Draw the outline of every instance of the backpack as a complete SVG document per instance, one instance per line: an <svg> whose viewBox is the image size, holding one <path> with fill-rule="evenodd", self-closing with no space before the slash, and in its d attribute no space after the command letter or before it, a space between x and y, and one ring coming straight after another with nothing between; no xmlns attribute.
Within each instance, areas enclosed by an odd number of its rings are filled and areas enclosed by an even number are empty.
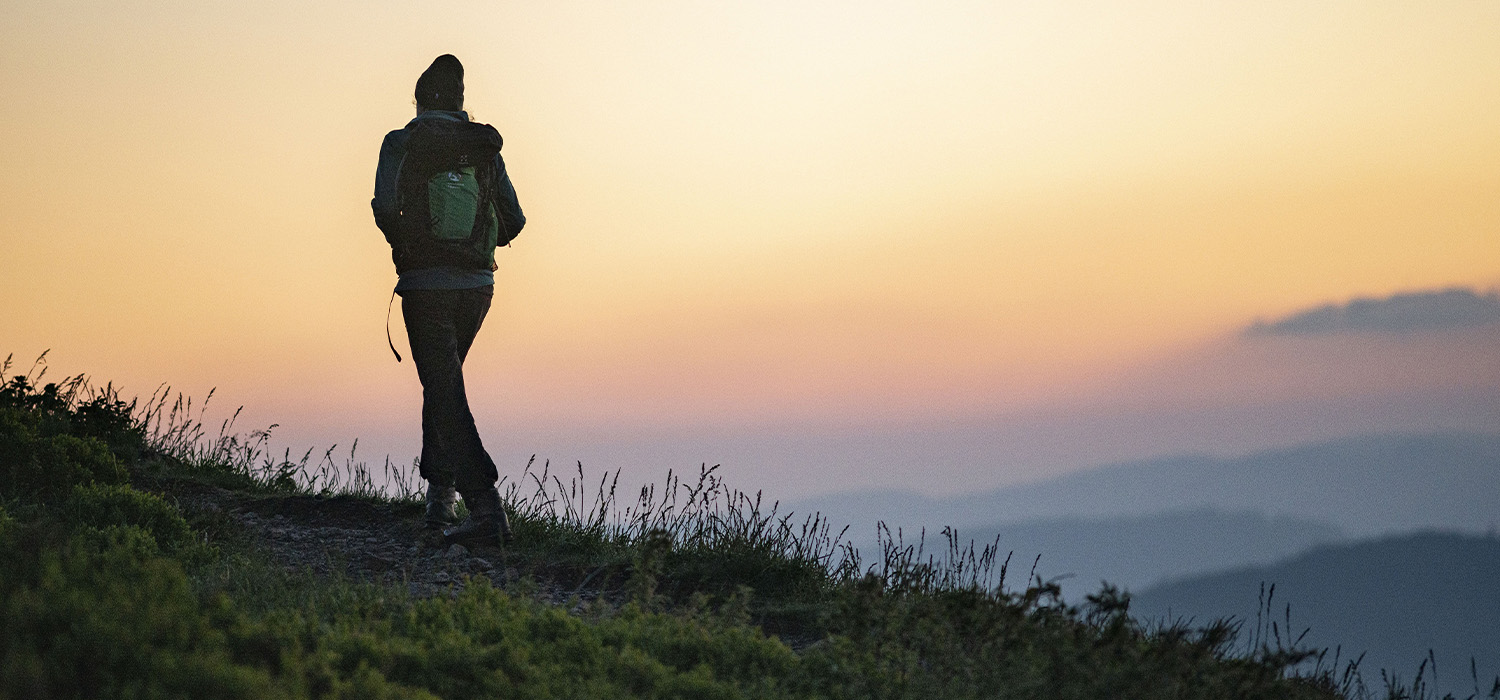
<svg viewBox="0 0 1500 700"><path fill-rule="evenodd" d="M489 125L463 121L428 119L411 126L396 182L399 217L391 251L398 271L445 266L463 269L493 269L494 249L510 240L496 206L498 171L496 158L503 144L499 132Z"/></svg>

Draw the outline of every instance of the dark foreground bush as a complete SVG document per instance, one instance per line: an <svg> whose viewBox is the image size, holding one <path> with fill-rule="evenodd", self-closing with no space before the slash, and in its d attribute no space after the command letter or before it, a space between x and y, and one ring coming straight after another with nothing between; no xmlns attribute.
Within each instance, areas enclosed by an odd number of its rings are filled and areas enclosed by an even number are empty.
<svg viewBox="0 0 1500 700"><path fill-rule="evenodd" d="M88 484L75 487L69 500L62 506L65 510L64 514L70 521L95 530L106 530L123 528L138 529L165 552L177 552L195 542L195 536L185 519L177 509L155 494L142 492L125 485Z"/></svg>
<svg viewBox="0 0 1500 700"><path fill-rule="evenodd" d="M0 587L5 605L0 611L0 695L11 698L83 697L277 697L266 672L233 663L211 607L200 603L178 563L152 555L153 543L142 530L117 529L98 539L75 537L58 548L32 552L16 541L21 529L7 522L0 553L12 565Z"/></svg>
<svg viewBox="0 0 1500 700"><path fill-rule="evenodd" d="M12 407L0 405L0 498L25 498L48 500L67 494L75 484L121 484L129 478L126 469L104 443L94 437L79 437L64 433L47 434L47 428L58 428L55 422L39 420L37 414Z"/></svg>
<svg viewBox="0 0 1500 700"><path fill-rule="evenodd" d="M589 620L527 599L515 599L479 581L456 597L412 601L366 586L334 583L316 606L279 609L255 618L244 613L225 595L199 598L179 564L151 554L129 535L104 544L76 537L59 550L24 551L15 521L6 519L0 538L0 555L20 563L0 586L6 604L0 611L0 698L94 697L375 698L388 697L612 697L710 698L785 697L785 681L794 676L799 661L787 647L746 627L721 625L691 617L644 613L633 607Z"/></svg>

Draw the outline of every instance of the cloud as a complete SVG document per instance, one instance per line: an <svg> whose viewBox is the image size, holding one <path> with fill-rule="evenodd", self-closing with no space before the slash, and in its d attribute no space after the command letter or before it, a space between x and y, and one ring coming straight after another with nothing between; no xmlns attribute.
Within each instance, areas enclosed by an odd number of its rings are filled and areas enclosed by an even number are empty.
<svg viewBox="0 0 1500 700"><path fill-rule="evenodd" d="M1357 298L1343 305L1327 305L1299 312L1275 321L1257 321L1244 331L1250 336L1282 336L1323 335L1347 333L1376 334L1403 334L1426 331L1468 328L1500 323L1500 294L1494 291L1484 294L1465 288L1448 289L1397 294L1387 298Z"/></svg>

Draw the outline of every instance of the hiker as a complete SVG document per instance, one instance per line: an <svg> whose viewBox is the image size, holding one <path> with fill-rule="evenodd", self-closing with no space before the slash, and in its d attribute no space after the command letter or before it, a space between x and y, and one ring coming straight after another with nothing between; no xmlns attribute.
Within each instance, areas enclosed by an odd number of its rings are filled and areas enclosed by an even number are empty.
<svg viewBox="0 0 1500 700"><path fill-rule="evenodd" d="M420 75L415 88L416 116L405 127L387 134L381 147L372 206L376 222L390 246L399 278L392 296L399 295L412 358L423 388L421 476L427 483L425 520L429 527L442 529L447 543L477 544L510 541L510 526L497 489L497 468L481 442L466 396L462 365L493 299L496 246L508 245L526 223L500 154L501 136L492 126L471 122L464 108L463 66L455 56L441 55ZM462 495L469 517L455 526L457 496Z"/></svg>

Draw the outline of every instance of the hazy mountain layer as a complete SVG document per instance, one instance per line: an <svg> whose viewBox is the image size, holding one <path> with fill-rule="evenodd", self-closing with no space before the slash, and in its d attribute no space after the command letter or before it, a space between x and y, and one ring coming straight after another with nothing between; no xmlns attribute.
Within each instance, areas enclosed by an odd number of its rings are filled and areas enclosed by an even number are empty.
<svg viewBox="0 0 1500 700"><path fill-rule="evenodd" d="M1469 659L1473 655L1480 679L1493 679L1500 670L1500 538L1429 532L1360 542L1321 547L1281 563L1191 578L1159 585L1136 595L1131 609L1142 619L1239 617L1254 625L1262 583L1276 585L1269 609L1280 625L1289 606L1294 635L1308 628L1307 643L1321 647L1341 646L1346 659L1368 651L1363 667L1365 678L1379 680L1379 668L1392 669L1409 681L1430 648L1436 660L1440 686L1463 697L1473 692ZM1489 681L1481 680L1481 695L1490 691Z"/></svg>
<svg viewBox="0 0 1500 700"><path fill-rule="evenodd" d="M1084 595L1098 590L1103 580L1133 590L1176 577L1257 563L1266 564L1300 553L1314 546L1345 540L1344 532L1326 523L1289 517L1271 517L1259 512L1228 512L1198 510L1094 520L1069 518L972 528L960 531L961 538L999 544L1001 551L1012 552L1013 569L1025 575L1035 562L1037 574L1044 579L1059 577L1069 600L1081 600Z"/></svg>
<svg viewBox="0 0 1500 700"><path fill-rule="evenodd" d="M820 510L836 522L851 523L853 533L871 530L878 520L912 529L926 525L930 531L951 524L967 529L993 524L1073 517L1095 519L1201 508L1260 511L1328 522L1355 536L1428 528L1483 532L1500 524L1500 434L1451 433L1424 435L1379 435L1349 438L1231 458L1184 456L1109 465L1038 482L945 499L891 491L853 492L790 503L798 511Z"/></svg>

